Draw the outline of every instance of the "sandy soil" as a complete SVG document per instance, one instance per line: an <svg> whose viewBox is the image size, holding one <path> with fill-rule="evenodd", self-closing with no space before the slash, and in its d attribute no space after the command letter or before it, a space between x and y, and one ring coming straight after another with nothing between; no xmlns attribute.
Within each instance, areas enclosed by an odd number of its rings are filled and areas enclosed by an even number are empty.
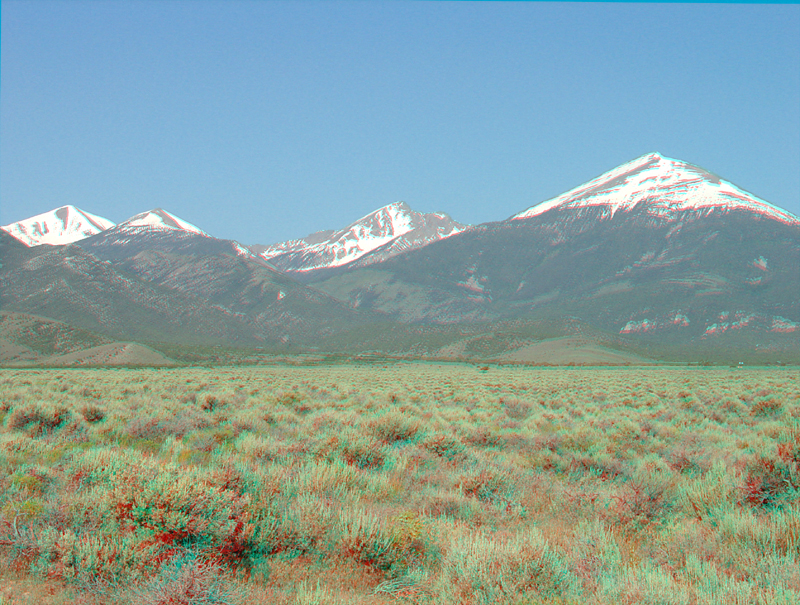
<svg viewBox="0 0 800 605"><path fill-rule="evenodd" d="M496 361L539 363L547 363L556 365L575 364L607 364L611 365L651 363L652 360L607 348L581 338L573 337L560 338L544 340L527 345L496 357Z"/></svg>
<svg viewBox="0 0 800 605"><path fill-rule="evenodd" d="M114 343L97 346L66 354L46 356L40 355L26 347L5 340L0 338L0 363L11 366L55 366L137 365L154 366L175 365L174 361L159 352L137 343Z"/></svg>
<svg viewBox="0 0 800 605"><path fill-rule="evenodd" d="M159 352L137 343L113 343L90 348L80 351L67 354L42 358L39 363L48 365L174 365L175 362Z"/></svg>

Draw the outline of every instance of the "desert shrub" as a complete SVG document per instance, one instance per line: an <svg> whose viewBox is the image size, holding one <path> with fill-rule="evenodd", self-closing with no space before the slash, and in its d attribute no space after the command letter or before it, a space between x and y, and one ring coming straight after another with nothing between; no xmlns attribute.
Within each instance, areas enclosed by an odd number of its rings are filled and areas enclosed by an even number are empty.
<svg viewBox="0 0 800 605"><path fill-rule="evenodd" d="M212 475L196 470L183 469L170 463L163 464L126 453L105 449L85 453L77 457L73 467L74 475L81 478L83 489L79 494L80 498L71 505L73 517L99 529L98 539L106 536L136 541L139 549L154 549L152 557L162 557L171 550L187 547L194 547L221 561L236 563L246 559L254 546L251 539L254 529L247 515L248 496L220 485ZM130 573L127 568L119 573Z"/></svg>
<svg viewBox="0 0 800 605"><path fill-rule="evenodd" d="M743 483L740 487L742 502L750 506L760 508L772 508L782 506L788 501L795 501L800 491L800 474L797 463L793 459L794 454L787 455L785 447L782 451L784 455L772 456L757 455L751 458L746 464Z"/></svg>
<svg viewBox="0 0 800 605"><path fill-rule="evenodd" d="M370 565L378 569L388 570L395 561L396 552L393 539L383 528L376 517L359 508L349 508L340 511L337 525L339 553L358 562Z"/></svg>
<svg viewBox="0 0 800 605"><path fill-rule="evenodd" d="M339 498L347 494L363 494L369 492L369 476L353 466L348 464L336 456L330 460L322 459L310 461L299 468L293 478L292 484L285 487L300 493L308 491L322 495Z"/></svg>
<svg viewBox="0 0 800 605"><path fill-rule="evenodd" d="M729 604L734 605L756 603L753 591L754 586L748 581L738 581L726 574L712 562L700 559L693 552L686 555L686 561L683 576L691 585L698 605L716 605Z"/></svg>
<svg viewBox="0 0 800 605"><path fill-rule="evenodd" d="M305 582L300 582L296 590L295 597L292 605L339 605L339 601L335 601L330 591L320 586L318 581L315 587L310 585Z"/></svg>
<svg viewBox="0 0 800 605"><path fill-rule="evenodd" d="M465 474L460 477L459 485L460 489L464 494L485 502L500 501L508 502L515 495L516 483L511 473L507 470L489 466L478 471Z"/></svg>
<svg viewBox="0 0 800 605"><path fill-rule="evenodd" d="M42 495L48 486L52 485L56 481L56 476L52 469L42 465L36 464L19 466L14 473L9 476L9 482L14 491L18 493L36 495Z"/></svg>
<svg viewBox="0 0 800 605"><path fill-rule="evenodd" d="M630 480L616 489L616 493L611 495L612 503L609 508L601 513L603 519L622 528L635 530L664 522L672 510L676 496L676 475L662 459L652 454L638 461L631 474Z"/></svg>
<svg viewBox="0 0 800 605"><path fill-rule="evenodd" d="M315 494L302 493L290 501L280 519L282 527L284 541L280 546L282 552L299 554L311 552L324 543L335 522L335 516L331 506L325 501ZM289 542L285 539L289 537Z"/></svg>
<svg viewBox="0 0 800 605"><path fill-rule="evenodd" d="M707 466L708 454L703 451L694 451L687 449L685 445L681 445L672 449L668 456L668 460L671 468L680 473L687 474L692 474L707 470Z"/></svg>
<svg viewBox="0 0 800 605"><path fill-rule="evenodd" d="M478 447L496 447L501 443L501 438L497 431L483 426L475 428L467 433L465 437L465 442Z"/></svg>
<svg viewBox="0 0 800 605"><path fill-rule="evenodd" d="M421 423L418 419L410 417L398 411L391 411L383 414L368 424L373 434L379 439L387 443L393 443L403 441L411 441L416 437L421 428Z"/></svg>
<svg viewBox="0 0 800 605"><path fill-rule="evenodd" d="M184 393L181 397L180 397L178 401L184 404L188 403L193 404L197 403L198 393L194 391Z"/></svg>
<svg viewBox="0 0 800 605"><path fill-rule="evenodd" d="M628 567L617 582L609 582L603 584L596 595L601 603L619 602L624 603L640 603L646 605L691 605L692 602L688 587L678 581L669 571L646 562L638 566Z"/></svg>
<svg viewBox="0 0 800 605"><path fill-rule="evenodd" d="M268 559L273 556L286 560L310 553L318 540L317 532L313 531L313 524L302 517L296 507L293 511L283 510L278 510L270 505L256 510L251 510L251 519L254 529L252 540L254 547L248 562L253 570L260 564L263 568Z"/></svg>
<svg viewBox="0 0 800 605"><path fill-rule="evenodd" d="M48 434L67 423L71 419L72 415L66 407L56 407L33 404L29 404L13 408L6 420L6 426L10 429L15 430L26 431L35 436Z"/></svg>
<svg viewBox="0 0 800 605"><path fill-rule="evenodd" d="M435 433L430 435L421 442L422 447L449 461L463 460L466 456L466 447L456 436L445 433Z"/></svg>
<svg viewBox="0 0 800 605"><path fill-rule="evenodd" d="M190 409L185 409L171 415L157 414L136 416L130 420L124 430L126 435L137 438L162 439L170 435L183 436L209 426L210 421L198 412Z"/></svg>
<svg viewBox="0 0 800 605"><path fill-rule="evenodd" d="M329 462L340 460L357 468L366 469L376 469L382 467L386 461L386 453L384 449L384 444L372 438L362 436L353 431L346 431L342 434L333 436L318 442L312 448L316 458L325 460Z"/></svg>
<svg viewBox="0 0 800 605"><path fill-rule="evenodd" d="M426 603L431 602L435 596L429 587L431 575L426 569L420 567L409 569L402 575L385 580L375 587L372 594L387 594L396 599L402 599L407 600L412 603Z"/></svg>
<svg viewBox="0 0 800 605"><path fill-rule="evenodd" d="M207 394L202 398L201 409L208 412L213 411L222 405L222 403L215 395Z"/></svg>
<svg viewBox="0 0 800 605"><path fill-rule="evenodd" d="M56 479L51 470L46 467L38 465L23 465L5 479L0 485L0 516L7 519L19 518L22 522L30 522L38 520L45 516L47 511L46 498Z"/></svg>
<svg viewBox="0 0 800 605"><path fill-rule="evenodd" d="M280 443L270 436L267 435L263 436L254 434L249 432L245 432L236 439L235 447L245 458L249 458L268 461L276 458L281 448Z"/></svg>
<svg viewBox="0 0 800 605"><path fill-rule="evenodd" d="M211 486L204 482L198 482L198 478L184 475L177 477L172 473L162 471L144 485L131 477L125 485L118 485L109 495L109 507L117 526L123 531L129 528L146 533L155 542L167 545L196 546L226 560L237 561L246 556L253 528L247 521L244 509L246 502L233 491Z"/></svg>
<svg viewBox="0 0 800 605"><path fill-rule="evenodd" d="M425 514L431 517L442 517L464 521L470 521L476 517L480 511L480 504L476 499L465 496L461 491L452 491L441 489L431 495L426 497L421 503L421 507Z"/></svg>
<svg viewBox="0 0 800 605"><path fill-rule="evenodd" d="M351 437L344 442L341 447L341 458L347 463L363 469L366 468L377 469L383 466L386 461L386 456L380 443L376 441L363 438Z"/></svg>
<svg viewBox="0 0 800 605"><path fill-rule="evenodd" d="M507 416L512 419L517 420L524 420L531 414L533 405L531 403L514 398L501 398L500 402Z"/></svg>
<svg viewBox="0 0 800 605"><path fill-rule="evenodd" d="M5 503L0 509L0 513L3 517L16 519L17 518L24 522L29 522L39 520L42 518L46 510L45 504L41 498L33 497L22 500L16 500Z"/></svg>
<svg viewBox="0 0 800 605"><path fill-rule="evenodd" d="M299 407L303 407L303 403L307 398L306 394L300 391L295 388L295 389L279 392L276 397L276 402L288 408L295 409Z"/></svg>
<svg viewBox="0 0 800 605"><path fill-rule="evenodd" d="M566 467L569 473L574 475L581 476L585 473L604 481L611 479L625 478L630 476L631 470L628 464L606 453L598 453L600 452L587 455L573 455L566 463Z"/></svg>
<svg viewBox="0 0 800 605"><path fill-rule="evenodd" d="M220 565L212 560L203 559L196 551L183 551L176 554L166 561L155 576L132 590L137 602L143 605L233 605L245 602L242 596L226 578Z"/></svg>
<svg viewBox="0 0 800 605"><path fill-rule="evenodd" d="M90 423L96 423L102 421L105 417L105 411L97 406L95 405L88 405L81 408L81 413L85 420Z"/></svg>
<svg viewBox="0 0 800 605"><path fill-rule="evenodd" d="M732 471L728 469L723 461L716 461L711 469L702 475L689 480L685 480L681 483L676 497L676 501L685 515L703 520L715 517L719 511L729 508L735 499L736 480Z"/></svg>
<svg viewBox="0 0 800 605"><path fill-rule="evenodd" d="M775 511L770 518L770 524L774 535L775 549L779 554L796 557L800 556L800 510L796 506L783 511Z"/></svg>
<svg viewBox="0 0 800 605"><path fill-rule="evenodd" d="M441 554L439 547L436 540L429 530L429 520L415 511L406 511L391 518L388 523L388 533L393 545L393 562L390 572L392 576L397 577L406 576L412 569L430 568L438 564Z"/></svg>
<svg viewBox="0 0 800 605"><path fill-rule="evenodd" d="M505 540L499 536L480 533L456 537L449 546L437 589L440 603L479 605L495 605L533 602L537 599L573 598L580 594L580 581L559 554L552 550L537 529L529 527Z"/></svg>
<svg viewBox="0 0 800 605"><path fill-rule="evenodd" d="M602 518L607 522L626 529L637 530L662 521L665 514L665 502L663 490L655 486L637 482L629 482L620 488L611 496L613 503L608 509L602 513Z"/></svg>
<svg viewBox="0 0 800 605"><path fill-rule="evenodd" d="M749 509L732 509L719 516L717 523L717 536L723 547L724 558L732 563L747 566L749 558L762 558L778 553L778 526L770 519ZM782 525L786 528L791 528L793 524L786 523L784 517ZM791 538L793 548L795 538ZM796 554L789 551L790 556ZM787 537L784 533L783 538Z"/></svg>
<svg viewBox="0 0 800 605"><path fill-rule="evenodd" d="M767 416L775 414L781 410L783 406L780 400L772 394L769 394L758 398L751 404L750 413L753 416Z"/></svg>
<svg viewBox="0 0 800 605"><path fill-rule="evenodd" d="M136 535L107 534L91 532L77 533L71 529L60 531L52 527L47 527L37 536L36 551L39 557L31 566L31 571L40 576L86 587L98 581L115 585L121 582L136 581L146 577L157 570L161 561L170 552L163 545Z"/></svg>
<svg viewBox="0 0 800 605"><path fill-rule="evenodd" d="M583 578L587 586L595 588L604 583L616 582L623 569L621 554L613 535L601 521L584 519L576 526L575 531L573 557L575 561L577 575Z"/></svg>
<svg viewBox="0 0 800 605"><path fill-rule="evenodd" d="M256 433L265 433L269 431L270 426L265 417L264 411L256 408L243 407L237 409L230 415L229 420L230 424L237 433L248 431Z"/></svg>

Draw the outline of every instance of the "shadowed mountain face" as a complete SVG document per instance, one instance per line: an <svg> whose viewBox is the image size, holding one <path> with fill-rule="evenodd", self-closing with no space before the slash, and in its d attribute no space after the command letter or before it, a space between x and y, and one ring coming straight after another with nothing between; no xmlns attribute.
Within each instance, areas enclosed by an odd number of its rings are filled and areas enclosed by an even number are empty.
<svg viewBox="0 0 800 605"><path fill-rule="evenodd" d="M112 229L81 242L81 247L101 259L147 283L203 301L219 311L249 326L254 336L269 340L308 344L335 331L361 321L359 314L346 305L322 292L302 285L271 267L265 260L233 241L216 239L204 234L176 229L137 228Z"/></svg>
<svg viewBox="0 0 800 605"><path fill-rule="evenodd" d="M153 341L171 341L203 344L229 342L245 345L263 344L263 338L253 334L252 328L236 318L229 317L224 310L212 308L204 301L142 280L133 275L123 272L74 245L54 247L40 247L21 250L4 238L2 250L4 262L0 275L0 305L4 311L14 311L33 314L64 321L81 328L98 331L117 338Z"/></svg>

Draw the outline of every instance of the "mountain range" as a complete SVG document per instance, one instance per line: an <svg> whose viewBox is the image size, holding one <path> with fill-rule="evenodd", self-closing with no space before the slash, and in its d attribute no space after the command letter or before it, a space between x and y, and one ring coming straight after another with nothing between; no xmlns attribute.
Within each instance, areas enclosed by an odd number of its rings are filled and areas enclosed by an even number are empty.
<svg viewBox="0 0 800 605"><path fill-rule="evenodd" d="M35 314L123 340L295 349L362 350L454 356L504 356L551 337L590 338L607 346L658 358L682 359L751 357L760 360L800 358L800 219L697 166L651 153L619 166L571 190L500 221L473 226L457 223L445 214L420 214L401 201L389 204L339 230L321 231L300 239L268 245L249 245L218 239L160 208L143 213L117 224L69 205L1 228L0 309Z"/></svg>

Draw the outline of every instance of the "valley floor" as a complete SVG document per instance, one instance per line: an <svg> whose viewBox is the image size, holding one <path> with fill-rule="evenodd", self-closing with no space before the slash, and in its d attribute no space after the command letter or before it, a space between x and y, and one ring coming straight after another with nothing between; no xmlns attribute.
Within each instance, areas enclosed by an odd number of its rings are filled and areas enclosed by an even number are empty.
<svg viewBox="0 0 800 605"><path fill-rule="evenodd" d="M539 367L399 362L393 363L174 369L0 369L0 571L0 604L254 603L295 605L420 603L463 604L787 604L800 602L800 374L798 368Z"/></svg>

